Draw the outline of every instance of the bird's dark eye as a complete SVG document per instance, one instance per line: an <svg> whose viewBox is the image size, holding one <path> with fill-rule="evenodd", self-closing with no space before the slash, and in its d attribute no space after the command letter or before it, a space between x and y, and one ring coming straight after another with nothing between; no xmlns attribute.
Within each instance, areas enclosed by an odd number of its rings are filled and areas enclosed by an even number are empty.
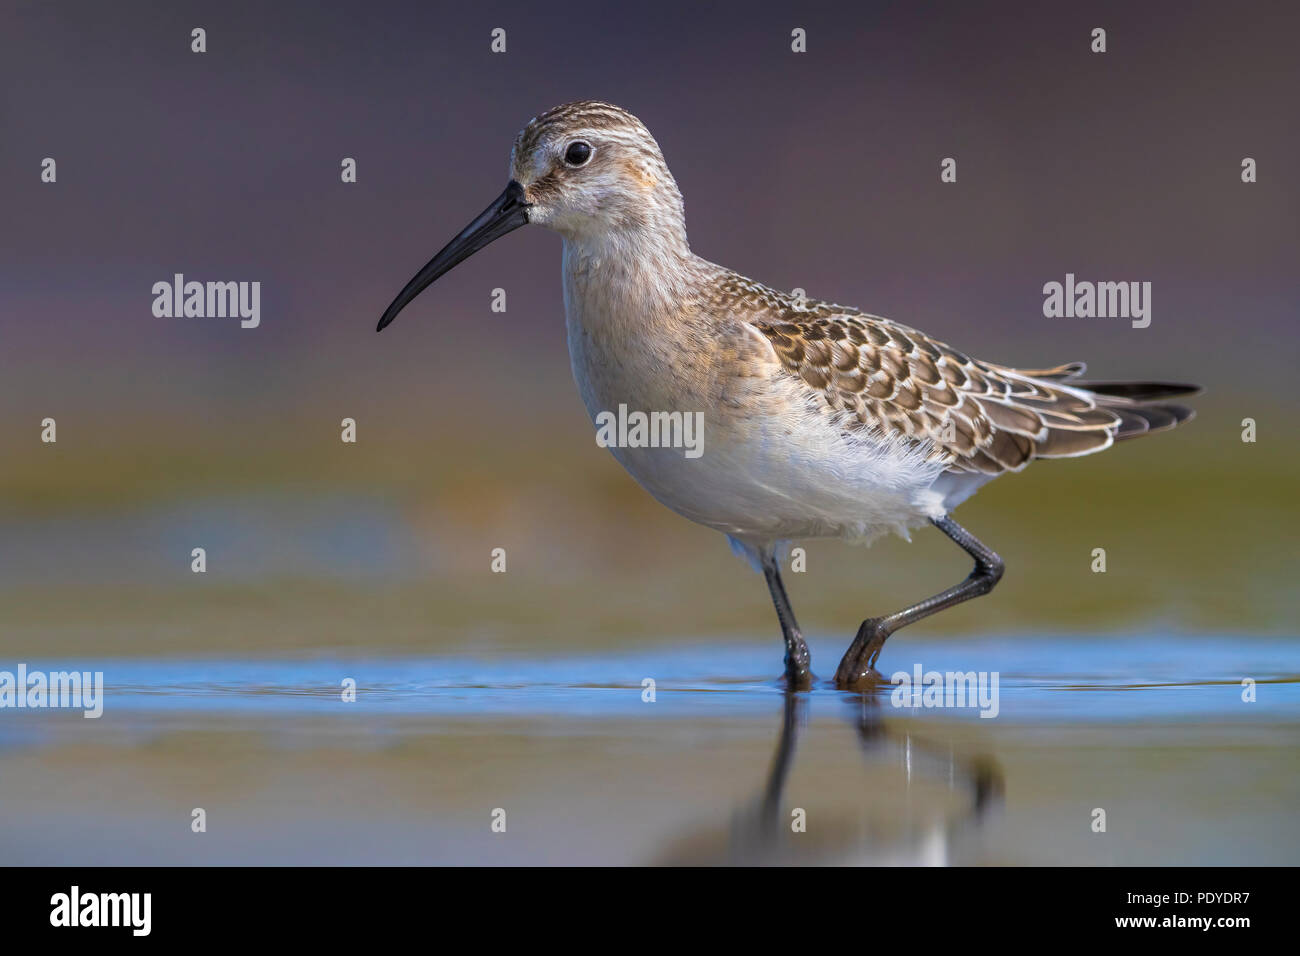
<svg viewBox="0 0 1300 956"><path fill-rule="evenodd" d="M585 165L590 159L593 153L592 147L587 143L583 141L575 141L568 146L564 158L566 163L571 166L577 167Z"/></svg>

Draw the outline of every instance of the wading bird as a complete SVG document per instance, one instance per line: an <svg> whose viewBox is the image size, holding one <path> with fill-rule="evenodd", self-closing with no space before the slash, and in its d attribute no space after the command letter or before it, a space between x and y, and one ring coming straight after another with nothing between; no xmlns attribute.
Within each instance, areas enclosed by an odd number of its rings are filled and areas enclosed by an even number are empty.
<svg viewBox="0 0 1300 956"><path fill-rule="evenodd" d="M1001 558L953 520L949 513L989 480L1041 458L1069 458L1103 450L1116 441L1172 427L1192 417L1190 408L1166 400L1199 391L1188 384L1081 382L1082 363L1033 370L1015 369L975 359L912 328L858 310L777 291L696 256L687 243L683 199L654 138L635 116L610 104L586 100L559 106L531 120L514 140L510 181L501 195L415 275L381 316L380 331L429 284L487 244L528 223L546 226L562 235L567 340L578 389L593 420L622 406L647 412L703 412L703 453L690 458L679 448L624 444L611 451L646 491L679 514L728 535L734 548L764 574L783 631L788 685L805 688L811 681L809 654L782 582L779 565L792 539L830 537L859 541L932 523L974 558L974 569L964 581L901 611L864 620L834 675L840 688L864 688L881 679L874 665L886 640L896 629L991 590L1004 573Z"/></svg>

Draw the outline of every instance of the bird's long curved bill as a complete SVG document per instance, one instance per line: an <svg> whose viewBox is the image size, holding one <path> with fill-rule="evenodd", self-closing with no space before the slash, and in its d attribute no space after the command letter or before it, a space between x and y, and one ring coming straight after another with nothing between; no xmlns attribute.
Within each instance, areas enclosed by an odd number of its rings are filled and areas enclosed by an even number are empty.
<svg viewBox="0 0 1300 956"><path fill-rule="evenodd" d="M528 222L528 204L525 200L522 186L512 179L501 195L440 251L411 279L385 311L378 324L377 331L382 330L393 321L399 312L435 280L472 255L492 242Z"/></svg>

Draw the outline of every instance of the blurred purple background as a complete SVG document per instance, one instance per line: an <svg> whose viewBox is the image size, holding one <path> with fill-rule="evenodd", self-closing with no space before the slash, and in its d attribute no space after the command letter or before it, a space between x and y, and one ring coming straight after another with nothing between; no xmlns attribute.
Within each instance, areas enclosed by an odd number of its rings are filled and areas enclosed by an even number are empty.
<svg viewBox="0 0 1300 956"><path fill-rule="evenodd" d="M656 134L687 199L689 234L698 253L770 283L887 314L993 359L1032 365L1088 357L1096 374L1176 376L1245 385L1290 366L1296 344L1300 128L1293 113L1300 77L1294 46L1300 11L1288 4L1091 4L1077 12L1042 4L665 5L663 11L606 4L370 4L331 10L312 3L111 4L11 3L1 29L4 376L25 416L94 383L98 399L253 399L299 375L376 413L393 413L384 391L497 361L505 350L549 370L565 365L556 237L529 229L467 264L418 303L389 342L372 339L373 320L415 269L502 188L512 136L536 112L571 98L603 98L635 111ZM154 319L150 285L179 270L194 278L261 280L264 327L243 332L228 322ZM1151 280L1155 321L1140 333L1119 322L1043 319L1041 285L1072 271L1082 278ZM507 288L509 312L489 313L489 289ZM57 158L58 185L39 183L39 161ZM358 159L358 184L339 182L341 157ZM1258 159L1259 183L1240 183L1241 157ZM957 158L958 183L939 184L938 162ZM1091 27L1107 28L1109 52L1089 52ZM189 52L191 27L207 29L208 53ZM790 52L792 27L808 30L808 53ZM507 29L508 53L490 53L489 32Z"/></svg>

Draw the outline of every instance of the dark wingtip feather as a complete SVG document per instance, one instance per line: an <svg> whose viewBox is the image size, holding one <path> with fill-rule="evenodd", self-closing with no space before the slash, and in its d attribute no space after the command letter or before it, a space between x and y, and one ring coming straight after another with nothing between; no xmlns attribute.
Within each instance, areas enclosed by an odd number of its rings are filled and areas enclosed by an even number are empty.
<svg viewBox="0 0 1300 956"><path fill-rule="evenodd" d="M1169 411L1175 415L1176 419L1174 423L1176 425L1189 421L1195 417L1196 411L1189 407L1178 404L1167 404L1160 407Z"/></svg>
<svg viewBox="0 0 1300 956"><path fill-rule="evenodd" d="M1186 406L1178 404L1150 404L1127 406L1116 409L1121 416L1123 422L1116 436L1117 441L1141 435L1170 429L1192 419L1195 414L1194 410Z"/></svg>
<svg viewBox="0 0 1300 956"><path fill-rule="evenodd" d="M1136 402L1148 402L1177 397L1184 397L1200 394L1203 390L1201 386L1187 383L1141 382L1081 382L1070 382L1070 386L1086 389L1096 394L1129 399Z"/></svg>

